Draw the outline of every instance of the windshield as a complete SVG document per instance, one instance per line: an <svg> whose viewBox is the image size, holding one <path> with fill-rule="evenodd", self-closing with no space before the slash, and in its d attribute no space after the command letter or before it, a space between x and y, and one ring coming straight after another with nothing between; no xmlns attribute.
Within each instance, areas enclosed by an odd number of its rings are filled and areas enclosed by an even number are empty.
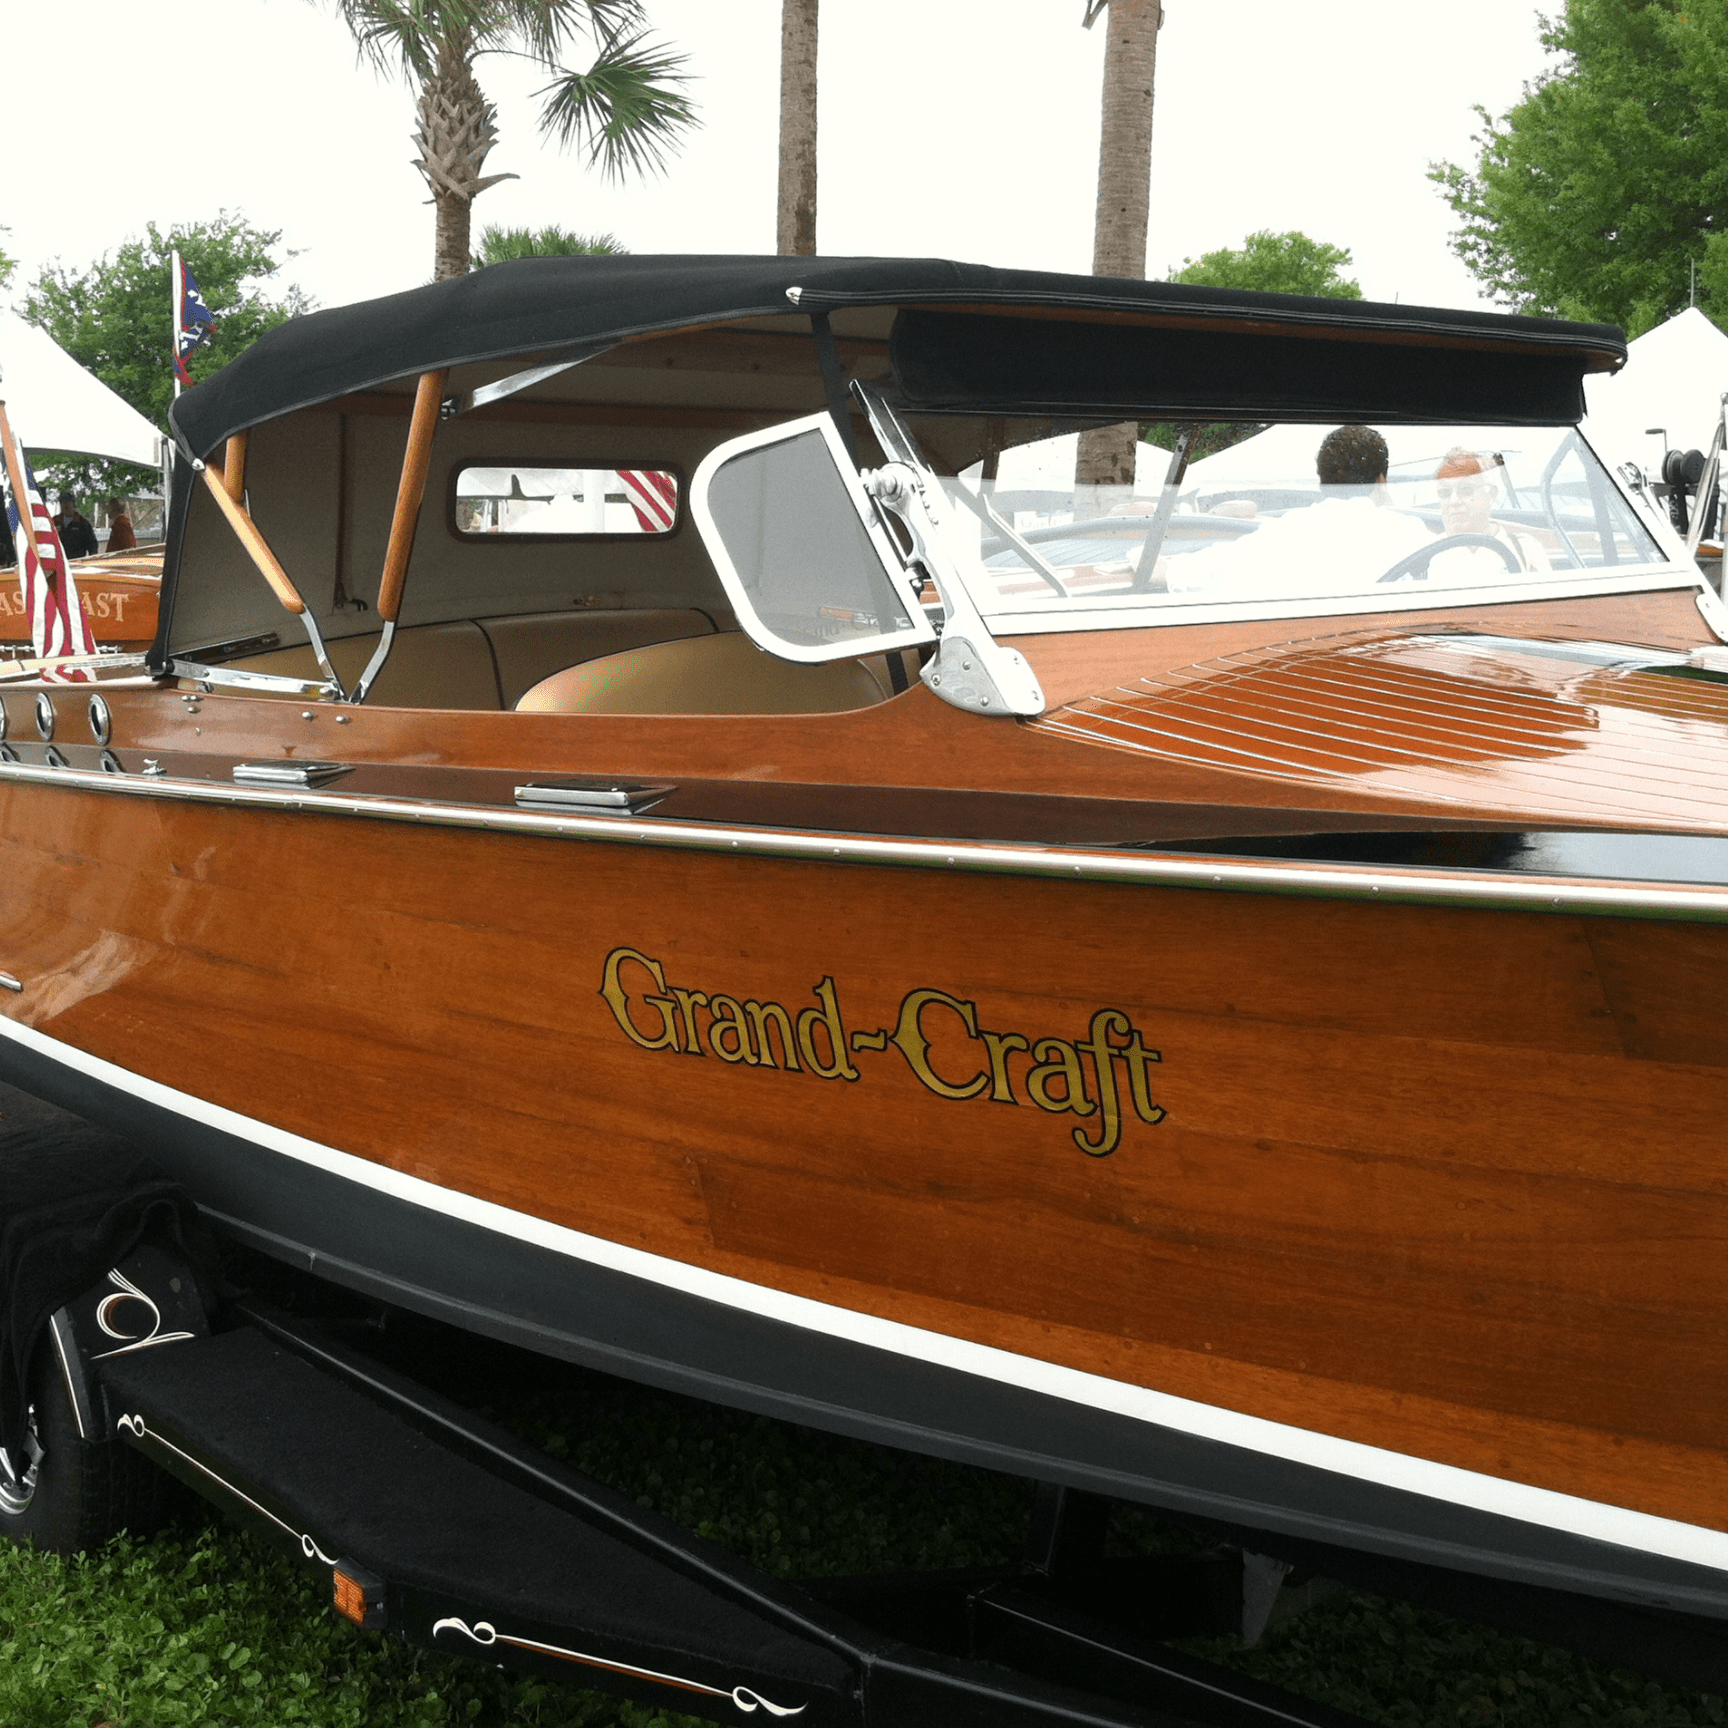
<svg viewBox="0 0 1728 1728"><path fill-rule="evenodd" d="M1395 595L1577 581L1595 572L1628 575L1666 565L1667 557L1572 428L1384 427L1276 424L1264 427L1209 426L1196 429L1209 454L1191 462L1175 486L1165 485L1171 452L1142 443L1134 487L1075 486L1073 436L1005 449L995 463L943 481L952 526L978 558L960 561L985 616L1359 596L1373 602Z"/></svg>

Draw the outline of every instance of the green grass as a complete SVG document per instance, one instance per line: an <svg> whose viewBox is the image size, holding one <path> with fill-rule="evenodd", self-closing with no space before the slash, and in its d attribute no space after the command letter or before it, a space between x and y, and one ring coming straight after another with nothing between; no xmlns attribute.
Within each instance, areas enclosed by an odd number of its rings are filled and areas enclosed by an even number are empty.
<svg viewBox="0 0 1728 1728"><path fill-rule="evenodd" d="M0 1548L0 1728L147 1728L305 1724L329 1728L679 1728L688 1718L414 1649L354 1630L330 1612L316 1577L229 1526L194 1521L144 1542L122 1539L99 1554L71 1561ZM502 1381L489 1395L492 1413L549 1450L780 1577L994 1563L1013 1555L1023 1530L1029 1491L1016 1479L899 1454L604 1379L542 1370ZM1203 1655L1393 1728L1602 1728L1613 1723L1668 1728L1724 1724L1722 1701L1601 1668L1548 1648L1397 1604L1340 1596L1281 1628L1252 1652L1222 1640L1189 1646ZM1119 1521L1119 1537L1137 1546L1178 1546L1187 1539L1139 1516Z"/></svg>

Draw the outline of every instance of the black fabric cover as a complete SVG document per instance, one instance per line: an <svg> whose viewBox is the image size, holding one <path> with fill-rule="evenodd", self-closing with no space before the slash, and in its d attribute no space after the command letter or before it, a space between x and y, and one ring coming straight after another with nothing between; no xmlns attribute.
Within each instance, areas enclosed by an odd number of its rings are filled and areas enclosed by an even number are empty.
<svg viewBox="0 0 1728 1728"><path fill-rule="evenodd" d="M1312 335L1113 325L909 309L899 314L890 344L895 377L909 407L926 411L1090 417L1119 411L1121 417L1227 419L1249 412L1255 419L1551 425L1578 422L1585 410L1579 352L1536 345L1513 351L1402 342L1320 339Z"/></svg>
<svg viewBox="0 0 1728 1728"><path fill-rule="evenodd" d="M613 255L523 259L381 299L298 317L270 332L224 369L187 391L173 406L171 419L186 448L201 458L234 432L290 411L430 369L729 319L868 306L999 307L1100 315L1149 313L1180 318L1199 328L1327 333L1311 347L1336 358L1360 345L1386 349L1387 377L1424 350L1411 344L1437 337L1492 346L1499 365L1528 352L1560 356L1572 375L1624 364L1625 338L1613 327L1462 311L1265 294L1143 281L1002 269L935 259ZM1445 386L1443 403L1424 394L1445 367L1418 365L1401 412L1377 417L1451 421L1462 384ZM1109 401L1069 404L1090 417L1125 403L1119 384L1109 386ZM1258 361L1235 375L1258 388L1274 381ZM1041 321L1058 348L1072 331L1062 318ZM1155 389L1137 405L1158 409L1164 397ZM1305 364L1324 368L1304 347Z"/></svg>
<svg viewBox="0 0 1728 1728"><path fill-rule="evenodd" d="M220 1335L114 1359L103 1381L125 1408L144 1411L185 1447L292 1515L328 1553L347 1556L389 1578L403 1592L425 1592L432 1614L408 1606L409 1623L463 1610L496 1621L499 1632L607 1651L624 1660L726 1686L772 1680L845 1698L852 1685L845 1659L600 1527L505 1480L416 1429L360 1391L243 1326ZM484 1651L460 1635L445 1634L435 1647L471 1657ZM631 1507L654 1534L677 1538L671 1528ZM595 1671L566 1668L572 1680Z"/></svg>
<svg viewBox="0 0 1728 1728"><path fill-rule="evenodd" d="M87 1125L23 1128L0 1137L0 1445L17 1457L27 1433L30 1364L34 1350L52 1313L95 1285L146 1238L185 1259L195 1273L207 1274L212 1252L188 1193L120 1137Z"/></svg>

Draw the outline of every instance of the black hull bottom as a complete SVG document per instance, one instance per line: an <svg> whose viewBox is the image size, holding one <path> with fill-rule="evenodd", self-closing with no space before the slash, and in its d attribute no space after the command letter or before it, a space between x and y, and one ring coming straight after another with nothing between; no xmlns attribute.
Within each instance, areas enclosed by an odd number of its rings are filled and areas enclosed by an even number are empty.
<svg viewBox="0 0 1728 1728"><path fill-rule="evenodd" d="M1590 1596L1620 1624L1690 1644L1680 1622L1728 1621L1728 1572L1453 1503L1203 1437L749 1312L518 1239L304 1162L216 1123L127 1088L125 1075L29 1034L0 1037L0 1079L130 1138L184 1182L213 1222L242 1242L333 1282L479 1334L657 1387L852 1436L1157 1507L1264 1552L1365 1587L1551 1637L1591 1620ZM1698 1672L1688 1683L1723 1690L1728 1664L1713 1678ZM1640 1664L1616 1637L1617 1659ZM1626 1617L1611 1602L1644 1610Z"/></svg>

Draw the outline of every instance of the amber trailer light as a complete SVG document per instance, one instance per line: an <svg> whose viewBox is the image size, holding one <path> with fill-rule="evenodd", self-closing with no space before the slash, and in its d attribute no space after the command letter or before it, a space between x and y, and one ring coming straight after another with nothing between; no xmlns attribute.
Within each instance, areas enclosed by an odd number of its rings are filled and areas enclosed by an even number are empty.
<svg viewBox="0 0 1728 1728"><path fill-rule="evenodd" d="M337 1612L358 1626L369 1628L380 1628L385 1624L384 1580L346 1560L337 1561L333 1574L333 1604Z"/></svg>

